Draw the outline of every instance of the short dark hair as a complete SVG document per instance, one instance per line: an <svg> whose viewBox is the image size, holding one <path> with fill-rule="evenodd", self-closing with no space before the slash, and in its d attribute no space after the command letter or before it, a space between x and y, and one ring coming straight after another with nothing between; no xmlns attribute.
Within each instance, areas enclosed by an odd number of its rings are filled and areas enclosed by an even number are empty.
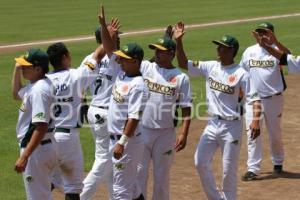
<svg viewBox="0 0 300 200"><path fill-rule="evenodd" d="M57 42L59 43L55 43L49 46L47 50L47 53L49 57L49 60L51 64L54 68L55 69L59 67L61 67L62 63L62 59L64 55L65 56L69 54L69 52L65 44L61 42Z"/></svg>

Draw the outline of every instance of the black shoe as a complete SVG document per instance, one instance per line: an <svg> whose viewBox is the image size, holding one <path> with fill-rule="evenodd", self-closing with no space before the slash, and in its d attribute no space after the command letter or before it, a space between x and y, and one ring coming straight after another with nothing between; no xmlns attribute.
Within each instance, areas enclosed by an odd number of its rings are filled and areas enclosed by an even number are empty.
<svg viewBox="0 0 300 200"><path fill-rule="evenodd" d="M279 175L283 174L283 169L282 165L274 165L273 172L275 175Z"/></svg>
<svg viewBox="0 0 300 200"><path fill-rule="evenodd" d="M242 177L242 181L248 181L259 180L259 179L258 175L250 171L247 171Z"/></svg>
<svg viewBox="0 0 300 200"><path fill-rule="evenodd" d="M142 193L138 198L132 200L145 200L144 196L143 195Z"/></svg>

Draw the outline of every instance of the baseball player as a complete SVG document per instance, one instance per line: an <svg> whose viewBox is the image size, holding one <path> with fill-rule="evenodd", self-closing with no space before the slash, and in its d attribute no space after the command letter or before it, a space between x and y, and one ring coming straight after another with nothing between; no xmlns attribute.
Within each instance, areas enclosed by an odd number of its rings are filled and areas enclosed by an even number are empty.
<svg viewBox="0 0 300 200"><path fill-rule="evenodd" d="M102 39L104 49L108 56L117 56L118 63L120 63L122 71L118 75L112 90L112 95L110 99L108 118L108 131L110 135L110 151L112 152L113 170L113 196L115 200L121 199L136 200L144 200L141 190L137 182L137 165L141 162L144 146L141 139L141 130L139 121L141 120L148 96L149 96L147 87L144 83L140 71L140 67L144 54L143 49L135 43L130 43L122 47L120 50L114 51L116 48L110 35L105 20L105 15L103 5L99 17L99 21L102 28Z"/></svg>
<svg viewBox="0 0 300 200"><path fill-rule="evenodd" d="M273 42L272 43L278 43L281 45L276 48L274 46L270 45L271 42L268 41L271 39L264 37L260 37L257 32L253 32L254 37L256 38L260 45L261 46L266 50L273 56L280 60L279 66L280 65L287 65L289 74L290 73L295 73L300 72L300 58L299 56L295 56L290 53L283 53L285 52L289 52L289 50L287 48L277 41L277 40L274 34L271 30L268 29L266 30L270 36L270 38L274 38L273 40L278 42Z"/></svg>
<svg viewBox="0 0 300 200"><path fill-rule="evenodd" d="M279 64L279 60L266 51L258 42L255 45L248 47L243 54L240 63L240 65L250 72L250 76L261 98L265 123L269 134L269 140L274 174L281 174L283 170L282 166L284 158L284 153L281 135L281 119L283 107L283 96L282 94L286 87L286 86L282 71ZM255 180L259 178L263 151L262 146L261 137L256 138L256 140L250 140L251 133L249 129L247 132L248 138L248 159L247 164L248 168L247 172L243 175L242 180L247 181ZM269 43L275 47L283 49L285 53L289 53L288 49L281 48L283 47L277 40L271 39L271 36L267 30L269 30L274 33L274 26L268 22L260 23L254 31L261 37L265 37L269 39ZM247 112L247 111L252 109L250 105L246 104L246 125L248 128L252 118L252 112Z"/></svg>
<svg viewBox="0 0 300 200"><path fill-rule="evenodd" d="M23 101L19 111L19 116L16 130L20 148L20 155L15 164L15 170L19 173L23 173L23 178L25 186L27 199L34 200L39 200L43 199L48 200L52 200L51 189L51 175L57 163L57 156L55 148L55 142L53 138L53 129L50 124L50 108L53 101L51 83L45 76L49 69L48 67L49 63L47 54L39 49L30 49L25 55L15 59L16 63L13 78L12 86L14 99ZM23 87L21 81L21 73L25 79L29 80L31 82Z"/></svg>
<svg viewBox="0 0 300 200"><path fill-rule="evenodd" d="M241 90L244 94L248 103L252 103L255 109L253 111L255 117L250 126L252 133L251 137L254 139L260 134L259 124L260 108L260 103L258 94L251 83L249 75L244 69L234 62L234 58L238 51L239 45L238 41L234 37L227 35L223 36L220 40L214 40L213 43L217 45L217 52L219 61L188 61L183 50L182 38L184 31L184 23L177 23L174 35L177 41L177 57L180 68L188 69L190 76L203 76L206 80L206 94L209 118L207 125L204 130L200 139L195 155L195 164L204 190L208 199L211 200L223 199L230 200L236 200L237 190L237 175L238 161L241 144L242 134L242 121L240 116L238 99ZM211 164L214 154L219 146L222 152L223 174L222 187L220 192L217 189L214 176L211 170Z"/></svg>
<svg viewBox="0 0 300 200"><path fill-rule="evenodd" d="M191 108L191 87L187 75L183 73L172 64L175 55L176 47L176 43L170 38L160 38L156 43L149 44L149 48L155 50L155 62L143 61L140 70L143 76L145 82L150 92L150 96L145 109L142 122L143 126L142 136L145 147L143 158L138 174L139 182L142 187L142 192L146 198L147 193L147 189L148 173L151 159L153 162L153 200L169 200L169 182L171 165L174 157L174 153L184 149L186 144L190 122ZM176 139L175 128L174 124L175 112L177 105L181 107L182 113L182 128Z"/></svg>
<svg viewBox="0 0 300 200"><path fill-rule="evenodd" d="M82 151L79 139L79 130L80 124L78 124L79 118L79 112L83 93L94 78L97 70L95 70L96 65L104 55L104 53L101 47L97 48L92 58L88 59L83 65L76 69L70 69L71 65L71 56L66 46L62 43L54 43L48 47L47 52L49 56L49 60L54 68L53 72L48 74L47 76L51 81L54 86L55 105L53 108L53 117L55 125L55 131L54 136L58 146L59 167L62 173L65 196L66 200L77 200L82 190L83 159L82 155Z"/></svg>
<svg viewBox="0 0 300 200"><path fill-rule="evenodd" d="M95 160L93 166L91 170L86 177L83 182L84 185L82 193L80 195L81 200L87 200L92 199L95 193L98 188L99 184L104 183L108 186L111 200L113 199L112 194L113 194L112 185L112 166L111 155L109 152L109 143L110 139L109 134L107 130L107 118L109 106L109 103L113 85L120 70L119 64L115 62L114 56L111 60L108 55L106 55L96 67L98 71L97 77L90 86L92 97L88 111L88 120L91 127L92 131L95 141ZM99 44L101 43L101 27L98 27L95 32L96 39ZM115 41L119 50L119 32L115 31L112 35L112 37ZM93 53L84 59L83 63L85 62L93 56ZM114 20L110 24L111 27L117 25ZM119 28L117 26L116 30Z"/></svg>

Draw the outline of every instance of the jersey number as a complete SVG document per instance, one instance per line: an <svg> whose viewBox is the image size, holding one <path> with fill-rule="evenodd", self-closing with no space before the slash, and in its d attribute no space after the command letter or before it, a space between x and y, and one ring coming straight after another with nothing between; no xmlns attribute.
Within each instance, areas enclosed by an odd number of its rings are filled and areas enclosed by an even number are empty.
<svg viewBox="0 0 300 200"><path fill-rule="evenodd" d="M54 116L57 117L62 113L62 109L61 105L55 105L54 108Z"/></svg>
<svg viewBox="0 0 300 200"><path fill-rule="evenodd" d="M94 83L95 86L94 95L97 95L98 91L102 84L102 79L99 77L97 77Z"/></svg>

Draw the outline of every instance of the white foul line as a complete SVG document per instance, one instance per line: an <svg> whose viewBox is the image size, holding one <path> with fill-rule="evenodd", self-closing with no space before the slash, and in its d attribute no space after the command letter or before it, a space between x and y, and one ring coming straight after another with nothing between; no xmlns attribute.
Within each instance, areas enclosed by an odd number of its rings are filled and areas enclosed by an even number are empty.
<svg viewBox="0 0 300 200"><path fill-rule="evenodd" d="M262 20L279 19L292 17L296 17L300 16L300 13L293 13L291 14L277 15L261 17L243 19L231 20L208 23L185 25L186 29L191 29L208 27L213 26L223 25L234 24L249 22L257 21ZM7 45L0 46L0 50L4 50L21 47L28 47L40 45L46 45L51 44L57 42L66 42L64 43L73 42L79 42L84 41L93 40L96 38L93 36L85 36L81 37L69 38L61 39L57 39L41 41L30 42L28 43L23 43ZM155 29L142 30L134 31L129 31L120 35L122 37L127 36L138 35L142 35L161 32L165 30L165 28L159 28Z"/></svg>

